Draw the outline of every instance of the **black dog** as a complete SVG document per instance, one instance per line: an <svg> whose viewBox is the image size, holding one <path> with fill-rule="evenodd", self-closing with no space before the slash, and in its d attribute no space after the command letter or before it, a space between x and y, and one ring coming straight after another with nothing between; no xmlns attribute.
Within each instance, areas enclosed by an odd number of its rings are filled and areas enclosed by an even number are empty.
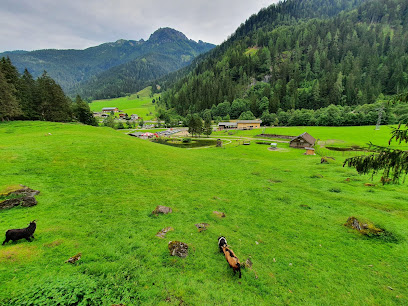
<svg viewBox="0 0 408 306"><path fill-rule="evenodd" d="M6 238L2 245L3 245L9 241L12 240L12 241L16 241L22 239L27 239L25 240L30 241L32 240L30 239L35 237L33 235L36 229L36 224L35 220L31 222L30 223L27 228L19 229L11 229L6 232Z"/></svg>

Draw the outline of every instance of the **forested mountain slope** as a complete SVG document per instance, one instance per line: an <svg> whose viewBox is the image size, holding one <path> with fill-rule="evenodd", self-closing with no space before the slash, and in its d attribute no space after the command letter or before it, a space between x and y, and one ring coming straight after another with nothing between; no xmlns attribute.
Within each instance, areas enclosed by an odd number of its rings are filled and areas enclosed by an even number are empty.
<svg viewBox="0 0 408 306"><path fill-rule="evenodd" d="M84 97L94 99L109 98L122 96L136 92L144 88L149 85L151 81L190 64L193 59L201 53L206 52L214 46L200 41L197 43L188 39L182 33L168 29L155 32L148 41L152 47L150 51L129 62L116 66L98 75L94 76L89 80L72 89L71 93L79 94Z"/></svg>
<svg viewBox="0 0 408 306"><path fill-rule="evenodd" d="M197 62L193 70L163 96L168 108L174 107L180 115L189 112L199 112L225 101L232 102L238 98L243 98L255 116L261 116L263 112L301 108L317 109L331 104L350 105L371 103L380 95L396 94L406 89L408 85L408 49L407 18L408 3L402 0L340 1L322 0L303 1L299 0L289 0L260 11L258 15L252 16L229 40L209 53L201 62Z"/></svg>
<svg viewBox="0 0 408 306"><path fill-rule="evenodd" d="M165 64L166 69L177 69L181 66L186 65L196 56L211 49L214 45L202 42L197 42L190 40L181 32L168 28L162 28L153 33L147 41L119 40L112 43L107 43L94 47L88 48L84 50L41 50L29 52L23 51L0 53L0 58L7 55L22 74L25 68L35 77L41 76L45 69L50 76L58 82L66 92L74 92L79 83L86 81L99 74L112 68L152 54L158 54L162 55L161 64L167 60L171 60ZM142 71L140 76L144 76Z"/></svg>

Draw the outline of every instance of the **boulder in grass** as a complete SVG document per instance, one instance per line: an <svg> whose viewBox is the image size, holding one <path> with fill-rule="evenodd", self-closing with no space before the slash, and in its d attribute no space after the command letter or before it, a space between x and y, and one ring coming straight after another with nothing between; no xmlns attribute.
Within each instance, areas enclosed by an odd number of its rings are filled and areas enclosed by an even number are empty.
<svg viewBox="0 0 408 306"><path fill-rule="evenodd" d="M5 209L12 208L16 206L29 207L37 205L37 201L34 196L25 196L25 197L9 199L5 200L0 202L0 210L3 209Z"/></svg>
<svg viewBox="0 0 408 306"><path fill-rule="evenodd" d="M251 269L253 264L250 258L248 258L245 262L244 267L247 268Z"/></svg>
<svg viewBox="0 0 408 306"><path fill-rule="evenodd" d="M225 213L216 211L213 211L214 214L221 218L225 218L226 217Z"/></svg>
<svg viewBox="0 0 408 306"><path fill-rule="evenodd" d="M344 225L347 227L354 229L358 231L362 234L366 236L372 237L377 236L377 237L381 236L385 234L390 235L385 230L375 226L373 223L369 222L363 222L355 217L351 216L353 217L349 217L347 221Z"/></svg>
<svg viewBox="0 0 408 306"><path fill-rule="evenodd" d="M16 206L30 207L37 205L37 201L34 196L40 193L40 191L32 189L28 187L23 185L13 186L7 188L6 192L0 194L1 198L2 196L6 200L0 201L0 209L5 209L12 208Z"/></svg>
<svg viewBox="0 0 408 306"><path fill-rule="evenodd" d="M19 186L22 187L18 189L8 193L7 196L10 195L17 195L28 196L32 196L32 197L39 194L41 192L37 190L34 190L26 186L22 185Z"/></svg>
<svg viewBox="0 0 408 306"><path fill-rule="evenodd" d="M170 253L171 256L177 256L181 258L184 258L188 256L188 245L185 243L178 241L170 241L168 244L168 246Z"/></svg>
<svg viewBox="0 0 408 306"><path fill-rule="evenodd" d="M71 257L66 261L65 262L65 263L69 263L74 264L81 259L82 253L79 253L75 255L76 256Z"/></svg>
<svg viewBox="0 0 408 306"><path fill-rule="evenodd" d="M167 227L163 229L156 234L157 237L161 238L165 238L166 233L170 231L174 231L174 228L172 227Z"/></svg>
<svg viewBox="0 0 408 306"><path fill-rule="evenodd" d="M201 232L207 230L207 227L210 225L207 223L197 223L199 224L195 224L195 225L197 228L199 232Z"/></svg>
<svg viewBox="0 0 408 306"><path fill-rule="evenodd" d="M167 214L172 213L172 209L169 207L158 205L152 213L152 214L156 215L161 214Z"/></svg>

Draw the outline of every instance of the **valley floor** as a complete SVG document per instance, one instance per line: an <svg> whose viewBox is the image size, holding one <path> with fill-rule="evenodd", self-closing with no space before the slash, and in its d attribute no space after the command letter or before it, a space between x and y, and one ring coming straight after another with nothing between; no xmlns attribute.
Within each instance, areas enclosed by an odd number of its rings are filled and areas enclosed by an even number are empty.
<svg viewBox="0 0 408 306"><path fill-rule="evenodd" d="M245 146L232 143L222 148L208 148L204 150L188 150L157 144L131 137L109 128L46 122L12 122L0 124L0 190L12 185L22 184L41 191L37 197L39 205L29 208L16 208L0 211L0 233L12 228L24 228L31 220L38 219L34 242L19 241L0 246L0 305L109 305L122 303L127 305L148 304L246 304L251 305L296 304L353 305L357 304L406 305L408 301L406 255L408 251L408 192L406 184L381 186L379 176L360 176L352 168L343 168L344 155L333 152L336 160L328 164L320 164L320 156L304 156L304 150L292 149L284 143L278 145L285 150L272 153L265 144ZM368 136L373 127L341 128L314 127L310 133L322 141L333 139L364 145L368 140L382 144L388 139L387 130ZM350 216L367 219L396 236L396 242L364 237L343 225ZM224 235L242 264L249 258L254 266L243 270L241 279L234 275L217 246L217 239ZM189 244L189 256L184 259L169 256L168 242L177 240ZM157 205L170 206L174 213L154 217L151 213ZM175 228L163 240L155 236L157 232L168 226ZM83 257L74 265L63 262L80 251ZM209 223L208 231L198 232L195 223ZM225 212L226 218L218 218L212 211ZM310 128L298 129L309 132ZM365 186L367 182L376 186Z"/></svg>

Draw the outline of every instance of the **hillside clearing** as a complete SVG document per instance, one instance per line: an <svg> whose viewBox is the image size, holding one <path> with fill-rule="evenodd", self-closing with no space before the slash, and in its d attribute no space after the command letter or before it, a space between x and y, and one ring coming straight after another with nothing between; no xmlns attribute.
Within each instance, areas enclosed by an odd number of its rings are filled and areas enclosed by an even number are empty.
<svg viewBox="0 0 408 306"><path fill-rule="evenodd" d="M101 112L103 107L118 107L121 112L126 113L130 116L132 114L137 114L145 120L150 120L155 118L155 104L151 103L153 99L157 99L161 95L157 94L150 98L151 87L149 87L137 93L130 96L112 99L100 100L96 100L89 104L92 111L97 112Z"/></svg>

